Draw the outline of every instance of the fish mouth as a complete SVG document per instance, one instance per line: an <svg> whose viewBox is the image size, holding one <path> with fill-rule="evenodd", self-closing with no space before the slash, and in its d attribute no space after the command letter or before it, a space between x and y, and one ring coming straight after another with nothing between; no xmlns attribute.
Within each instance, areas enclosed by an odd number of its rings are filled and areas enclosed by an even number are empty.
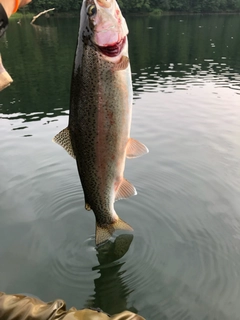
<svg viewBox="0 0 240 320"><path fill-rule="evenodd" d="M126 37L123 38L123 39L116 43L112 45L106 46L98 46L99 50L105 55L109 57L115 57L119 55L121 53L124 46L126 42Z"/></svg>

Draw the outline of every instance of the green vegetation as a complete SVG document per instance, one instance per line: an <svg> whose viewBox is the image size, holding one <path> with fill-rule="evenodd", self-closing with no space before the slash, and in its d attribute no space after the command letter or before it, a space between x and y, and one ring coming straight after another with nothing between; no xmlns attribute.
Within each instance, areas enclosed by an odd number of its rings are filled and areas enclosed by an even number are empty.
<svg viewBox="0 0 240 320"><path fill-rule="evenodd" d="M130 0L117 0L123 12L139 13L144 12L150 12L161 13L161 11L178 12L196 12L200 13L221 12L240 12L240 0ZM79 10L81 5L82 1L70 0L33 0L31 4L29 4L29 10L35 12L39 12L39 11L53 7L55 7L58 12L67 12Z"/></svg>
<svg viewBox="0 0 240 320"><path fill-rule="evenodd" d="M24 18L22 17L27 18L32 18L33 16L33 14L29 12L25 12L21 10L21 11L16 12L16 13L10 16L10 20L16 20L16 19L18 20Z"/></svg>
<svg viewBox="0 0 240 320"><path fill-rule="evenodd" d="M57 11L64 12L68 12L78 10L80 9L80 4L81 6L82 1L70 0L32 0L32 1L28 6L30 11L37 12L52 8L56 8Z"/></svg>

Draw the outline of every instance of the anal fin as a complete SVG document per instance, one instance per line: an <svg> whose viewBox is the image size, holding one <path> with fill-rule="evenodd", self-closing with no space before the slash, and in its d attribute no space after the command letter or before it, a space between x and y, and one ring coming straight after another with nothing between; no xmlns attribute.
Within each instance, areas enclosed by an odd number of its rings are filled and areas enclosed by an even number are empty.
<svg viewBox="0 0 240 320"><path fill-rule="evenodd" d="M70 155L71 156L75 159L76 159L75 155L73 151L70 135L69 128L67 127L61 131L53 138L53 142L57 143L58 144L64 148Z"/></svg>
<svg viewBox="0 0 240 320"><path fill-rule="evenodd" d="M147 147L143 144L136 140L132 138L129 138L127 145L127 147L126 154L127 158L136 158L148 153L149 151Z"/></svg>
<svg viewBox="0 0 240 320"><path fill-rule="evenodd" d="M127 180L123 178L117 190L115 198L115 201L122 199L125 199L131 196L133 196L137 194L137 192L134 186Z"/></svg>

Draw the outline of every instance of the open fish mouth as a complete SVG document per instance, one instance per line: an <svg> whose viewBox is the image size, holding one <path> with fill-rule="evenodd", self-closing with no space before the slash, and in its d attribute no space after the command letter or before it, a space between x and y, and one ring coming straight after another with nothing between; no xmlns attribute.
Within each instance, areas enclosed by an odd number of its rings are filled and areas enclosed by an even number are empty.
<svg viewBox="0 0 240 320"><path fill-rule="evenodd" d="M109 57L115 57L119 55L121 53L126 42L126 37L125 37L120 41L118 42L113 45L107 46L98 46L99 50L105 55Z"/></svg>

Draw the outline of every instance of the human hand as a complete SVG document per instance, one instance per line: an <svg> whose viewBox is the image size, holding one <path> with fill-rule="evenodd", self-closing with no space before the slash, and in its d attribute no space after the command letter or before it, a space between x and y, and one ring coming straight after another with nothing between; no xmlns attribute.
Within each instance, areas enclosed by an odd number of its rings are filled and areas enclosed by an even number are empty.
<svg viewBox="0 0 240 320"><path fill-rule="evenodd" d="M19 7L22 7L26 5L32 1L30 0L20 0L19 3ZM15 1L16 1L17 0L15 0Z"/></svg>
<svg viewBox="0 0 240 320"><path fill-rule="evenodd" d="M8 17L10 17L14 12L18 10L19 7L22 7L31 2L31 0L0 0L0 2L4 8Z"/></svg>

